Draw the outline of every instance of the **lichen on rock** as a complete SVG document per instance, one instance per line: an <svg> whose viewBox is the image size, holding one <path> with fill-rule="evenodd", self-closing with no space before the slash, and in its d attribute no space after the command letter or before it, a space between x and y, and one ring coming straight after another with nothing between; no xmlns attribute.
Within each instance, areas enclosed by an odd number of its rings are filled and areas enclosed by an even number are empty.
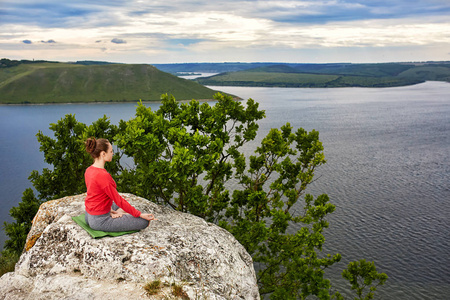
<svg viewBox="0 0 450 300"><path fill-rule="evenodd" d="M27 239L26 248L16 266L15 272L7 273L0 278L0 299L133 299L148 298L143 286L150 281L160 280L167 287L174 284L179 285L191 299L260 299L251 257L229 232L200 218L157 205L145 199L129 194L124 194L132 205L141 211L155 214L158 220L152 221L149 227L136 233L115 237L107 237L100 239L94 239L70 218L84 212L84 201L86 194L46 202L42 205L33 221L33 225ZM167 288L160 293L170 293Z"/></svg>

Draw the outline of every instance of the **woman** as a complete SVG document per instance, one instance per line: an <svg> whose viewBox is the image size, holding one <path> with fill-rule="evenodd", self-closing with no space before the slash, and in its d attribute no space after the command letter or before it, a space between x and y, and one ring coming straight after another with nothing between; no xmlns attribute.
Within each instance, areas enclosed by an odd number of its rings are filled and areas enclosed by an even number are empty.
<svg viewBox="0 0 450 300"><path fill-rule="evenodd" d="M101 230L107 232L138 230L146 228L151 220L156 220L153 214L143 214L132 206L123 198L118 194L115 182L109 173L104 168L105 162L111 162L113 155L113 150L111 145L107 139L100 139L90 138L85 142L86 150L93 157L94 161L93 165L87 168L85 172L85 180L87 188L87 195L85 201L85 210L86 208L85 220L90 227L95 230Z"/></svg>

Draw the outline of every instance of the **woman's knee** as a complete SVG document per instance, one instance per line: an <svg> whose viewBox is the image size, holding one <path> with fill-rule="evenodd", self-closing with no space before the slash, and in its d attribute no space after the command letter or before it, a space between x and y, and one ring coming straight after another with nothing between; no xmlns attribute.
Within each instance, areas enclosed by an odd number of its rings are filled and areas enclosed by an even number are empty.
<svg viewBox="0 0 450 300"><path fill-rule="evenodd" d="M138 219L140 219L139 222L140 229L144 229L148 227L150 223L151 222L141 218Z"/></svg>

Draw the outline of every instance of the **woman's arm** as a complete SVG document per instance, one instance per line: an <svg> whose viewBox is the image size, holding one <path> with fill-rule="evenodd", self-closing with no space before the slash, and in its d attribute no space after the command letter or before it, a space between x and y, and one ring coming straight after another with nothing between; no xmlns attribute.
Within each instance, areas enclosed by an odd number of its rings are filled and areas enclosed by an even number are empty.
<svg viewBox="0 0 450 300"><path fill-rule="evenodd" d="M126 212L130 214L135 217L139 217L141 213L140 211L136 209L118 194L117 190L112 184L105 186L104 190L107 195L121 208Z"/></svg>

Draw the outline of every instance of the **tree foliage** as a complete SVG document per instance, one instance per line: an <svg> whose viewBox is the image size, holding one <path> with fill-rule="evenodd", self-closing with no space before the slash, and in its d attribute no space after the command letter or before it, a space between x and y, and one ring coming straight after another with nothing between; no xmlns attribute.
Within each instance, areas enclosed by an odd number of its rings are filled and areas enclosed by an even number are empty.
<svg viewBox="0 0 450 300"><path fill-rule="evenodd" d="M257 121L266 115L252 98L244 104L226 95L216 94L214 105L192 101L180 104L171 96L163 94L160 109L153 111L142 103L138 103L135 117L126 122L121 121L118 126L112 125L105 116L89 126L78 122L72 114L49 126L56 138L47 137L39 131L37 137L46 161L54 169L44 169L42 173L32 172L30 179L39 194L36 198L30 189L25 191L23 202L10 211L17 223L5 225L10 239L4 247L16 252L21 251L31 220L21 220L20 214L28 210L28 216L34 215L40 202L85 192L83 173L93 160L85 153L83 141L90 136L108 138L117 148L113 161L108 166L121 191L132 193L180 211L193 214L215 223L231 232L252 256L257 270L257 279L261 295L276 299L304 299L313 294L319 299L342 298L339 293L331 294L331 282L324 277L324 269L341 260L341 254L323 254L324 237L323 232L328 226L326 216L336 210L326 194L315 197L305 191L313 180L315 170L326 162L318 132L314 130L308 132L301 128L295 130L287 123L279 129L272 129L263 139L252 155L246 156L243 151L245 144L255 139L258 129ZM361 262L350 264L343 276L350 281L361 300L363 289L377 279L382 285L388 276L376 273L374 265ZM133 160L134 166L127 168L121 166L121 157L125 154ZM371 286L365 299L371 299L376 288ZM363 279L363 286L355 278Z"/></svg>
<svg viewBox="0 0 450 300"><path fill-rule="evenodd" d="M44 153L44 161L53 167L52 169L48 168L44 168L41 174L37 170L33 170L29 178L38 193L39 200L46 200L57 199L69 195L74 195L86 192L86 187L83 179L85 170L93 162L88 153L86 153L83 141L92 136L101 136L105 138L113 140L118 131L117 126L111 124L106 115L89 126L77 121L74 115L69 114L56 123L52 123L49 128L54 132L54 138L44 135L40 130L36 135L40 145L40 151ZM117 163L118 155L116 155L113 163L107 166L108 170L117 173Z"/></svg>
<svg viewBox="0 0 450 300"><path fill-rule="evenodd" d="M130 185L126 189L151 200L168 205L177 210L191 213L211 221L216 221L224 216L220 215L228 205L230 198L225 184L233 175L233 166L232 159L239 154L238 150L247 142L255 138L258 128L256 121L264 117L264 112L258 110L258 104L248 99L246 109L241 103L221 94L216 94L215 98L218 102L213 106L193 100L188 103L178 104L172 96L163 95L161 107L155 112L139 103L136 112L136 117L127 122L125 131L117 134L117 144L126 154L134 159L135 169L127 172L126 176Z"/></svg>
<svg viewBox="0 0 450 300"><path fill-rule="evenodd" d="M377 287L384 284L388 278L386 274L377 272L374 262L367 262L364 258L359 261L349 263L348 267L342 272L342 276L349 281L351 285L351 289L356 291L357 297L355 297L355 300L368 300L374 298L374 293ZM368 286L369 289L366 293L365 291Z"/></svg>

